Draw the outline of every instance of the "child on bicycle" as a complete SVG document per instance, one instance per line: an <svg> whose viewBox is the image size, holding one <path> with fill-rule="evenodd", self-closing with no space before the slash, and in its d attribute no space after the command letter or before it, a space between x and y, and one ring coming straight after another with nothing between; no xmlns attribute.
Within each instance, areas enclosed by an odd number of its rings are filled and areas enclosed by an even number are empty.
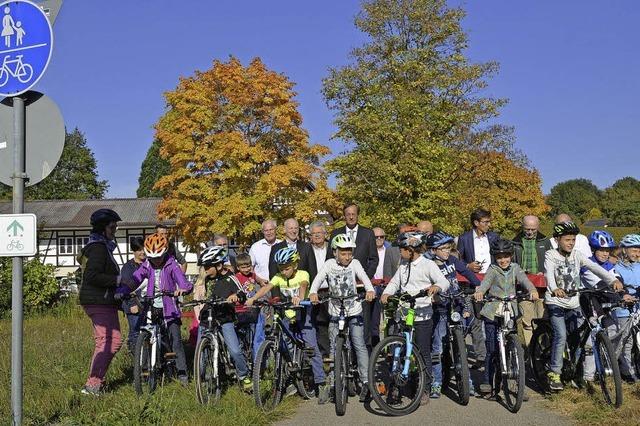
<svg viewBox="0 0 640 426"><path fill-rule="evenodd" d="M353 251L357 245L347 234L338 234L331 240L331 245L335 258L330 259L325 262L316 276L311 287L309 298L312 303L318 303L318 291L322 283L326 280L329 286L329 296L348 297L353 296L354 299L345 301L346 314L349 327L349 337L356 354L359 374L362 382L362 388L359 401L364 403L368 395L368 368L369 356L364 337L364 326L362 314L362 304L354 300L357 295L356 279L360 280L364 285L366 292L365 298L367 302L372 301L375 295L375 290L361 264L358 260L353 258ZM328 307L330 318L329 328L330 346L330 353L333 360L335 356L335 342L338 332L338 318L340 314L340 302L332 299Z"/></svg>
<svg viewBox="0 0 640 426"><path fill-rule="evenodd" d="M133 286L128 284L130 288L136 289L144 280L148 280L146 288L142 290L143 295L150 297L165 292L172 292L175 297L168 296L158 296L153 299L152 309L160 311L165 322L172 344L172 350L175 354L176 360L176 367L179 381L184 385L188 385L187 365L180 331L181 321L181 314L176 297L190 293L193 287L172 255L168 254L168 241L163 235L153 234L145 238L144 249L146 260L132 275Z"/></svg>
<svg viewBox="0 0 640 426"><path fill-rule="evenodd" d="M304 299L310 283L309 272L298 269L299 256L295 247L284 247L275 252L274 259L278 267L279 271L268 284L264 286L252 297L248 298L246 304L250 306L259 299L275 288L279 289L281 294L296 306ZM326 404L329 399L329 389L324 372L322 358L317 343L315 329L311 323L310 310L305 308L301 319L293 324L289 321L285 320L289 327L293 327L295 332L301 333L306 345L314 350L314 356L310 359L315 383L318 389L318 404Z"/></svg>
<svg viewBox="0 0 640 426"><path fill-rule="evenodd" d="M439 292L449 290L450 283L435 263L423 256L419 249L422 244L422 238L421 234L410 232L399 234L398 245L402 262L381 296L381 303L386 304L389 297L399 292L406 292L410 294L416 294L423 290L427 290L427 296L416 299L414 327L416 342L426 367L427 392L421 397L421 405L428 404L431 385L431 344L433 329L433 318L432 297Z"/></svg>
<svg viewBox="0 0 640 426"><path fill-rule="evenodd" d="M457 280L457 272L465 277L474 288L480 285L480 281L464 262L451 255L451 250L454 245L454 237L441 231L427 235L424 240L427 251L423 254L426 258L435 262L450 283L448 294L455 294L460 292L460 286ZM443 376L441 360L443 351L443 340L448 336L448 320L450 300L445 298L433 305L434 312L433 317L434 327L431 352L433 380L430 393L430 398L435 399L439 398L441 394ZM465 302L463 312L459 312L465 318L471 317L473 307ZM470 378L470 395L476 395Z"/></svg>
<svg viewBox="0 0 640 426"><path fill-rule="evenodd" d="M202 251L198 260L198 265L203 267L205 274L205 287L206 299L212 299L225 300L234 304L239 302L239 296L244 298L243 287L231 271L226 266L228 253L226 247L213 245L206 248ZM238 379L245 391L251 390L253 385L249 372L248 363L242 351L234 323L235 315L231 306L224 314L218 317L221 324L221 329L225 343L235 366Z"/></svg>
<svg viewBox="0 0 640 426"><path fill-rule="evenodd" d="M264 331L265 318L258 308L238 304L236 307L236 313L238 317L238 326L247 326L251 327L253 338L253 357L255 358L257 351L265 338ZM246 253L241 253L236 256L236 264L238 272L234 275L241 285L242 290L247 297L254 297L261 286L254 271L250 255ZM257 314L257 321L254 319Z"/></svg>
<svg viewBox="0 0 640 426"><path fill-rule="evenodd" d="M481 302L486 292L495 297L508 297L516 294L516 285L524 286L529 293L532 301L538 300L538 291L527 277L523 269L517 263L511 262L514 254L514 247L511 241L503 239L498 239L491 244L490 253L495 259L495 263L490 266L475 294L476 301ZM485 303L480 313L484 322L486 338L485 342L487 355L485 361L485 368L483 380L480 386L480 393L487 394L492 391L491 379L495 372L495 365L497 353L497 332L498 324L495 320L496 312L500 303L495 301ZM514 316L518 311L517 302L513 301L510 306Z"/></svg>
<svg viewBox="0 0 640 426"><path fill-rule="evenodd" d="M638 295L638 289L640 286L640 235L636 234L630 234L623 237L620 242L620 246L622 250L622 256L614 268L615 272L619 275L626 286L629 296L625 295L626 302L633 302ZM635 371L632 355L632 351L634 342L633 336L621 336L624 343L622 353L620 357L621 373L622 377L629 383L635 383L640 379L638 371ZM630 312L626 309L616 309L615 313L618 329L623 329L629 320Z"/></svg>
<svg viewBox="0 0 640 426"><path fill-rule="evenodd" d="M584 254L574 249L576 241L576 235L580 233L578 226L572 222L563 222L554 225L553 235L557 243L557 249L548 250L545 254L545 264L547 287L545 298L553 334L551 352L550 370L547 374L550 389L556 391L563 390L563 385L560 379L563 363L563 354L568 334L577 329L582 320L578 291L581 287L580 271L582 267L591 272L608 286L613 286L614 290L619 291L623 288L621 283L616 279L614 275L596 263L588 259ZM568 291L575 294L567 294Z"/></svg>

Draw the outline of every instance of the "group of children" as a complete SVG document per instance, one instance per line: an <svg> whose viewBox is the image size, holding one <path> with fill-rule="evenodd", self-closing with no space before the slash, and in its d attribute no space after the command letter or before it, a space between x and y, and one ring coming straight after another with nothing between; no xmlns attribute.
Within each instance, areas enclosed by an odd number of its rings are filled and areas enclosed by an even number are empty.
<svg viewBox="0 0 640 426"><path fill-rule="evenodd" d="M365 401L368 396L367 373L370 355L365 344L361 302L356 299L358 286L364 286L366 301L372 301L375 294L373 285L359 261L353 258L355 243L347 234L339 234L329 242L335 258L327 260L311 283L309 272L298 269L299 256L294 248L285 247L277 251L274 256L279 272L268 282L262 282L255 277L249 255L239 254L236 261L238 271L234 273L226 263L228 252L224 246L209 246L200 253L198 263L203 273L196 284L195 299L212 298L223 299L236 304L236 311L223 319L222 332L242 386L248 391L252 386L249 370L249 363L240 347L236 318L246 314L255 302L271 293L276 293L296 305L307 298L313 303L319 303L318 290L323 283L328 283L330 296L354 298L346 305L350 335L363 385L360 400ZM481 302L486 294L503 297L515 294L518 286L528 291L532 301L538 300L538 292L520 266L513 262L514 246L511 241L499 239L491 244L491 255L495 260L481 281L464 263L451 254L454 247L454 238L441 231L427 235L409 231L399 235L397 241L401 257L400 265L380 297L380 302L385 305L391 296L400 292L416 293L426 289L427 295L416 300L415 341L429 370L429 392L422 397L424 403L440 396L442 388L442 367L439 361L448 329L448 298L438 298L438 303L433 303L435 294L459 291L458 274L462 275L475 290L474 301ZM609 253L616 247L610 235L603 231L595 231L589 238L594 255L589 259L574 248L579 228L571 221L555 225L553 235L557 242L557 249L548 250L545 255L547 288L545 303L553 331L549 380L552 389L561 390L562 354L568 331L576 327L583 316L578 295L573 294L572 290L602 282L616 291L623 291L621 280L632 286L640 285L640 235L629 235L621 240L622 257L614 267L609 261ZM192 292L192 286L167 251L168 243L165 237L155 234L147 237L143 245L146 258L134 272L128 286L150 296L164 292L172 292L176 296ZM316 349L311 362L320 405L330 400L332 376L326 376L308 308L302 321L296 321L296 326L307 346ZM178 373L183 384L187 382L186 363L179 333L180 311L173 296L159 296L154 301L154 309L161 309L169 331L172 335ZM490 380L497 350L495 302L485 303L480 313L484 326L487 353L483 381L479 387L481 393L491 392ZM631 358L631 346L626 343L622 359L622 372L628 380L638 380ZM334 343L337 332L338 301L329 301L331 354L335 351ZM249 323L254 332L254 355L264 338L264 316L260 313L257 320ZM630 313L620 308L616 313L620 327ZM462 310L465 317L473 316L469 300ZM241 294L247 298L244 305L239 303ZM627 294L624 298L630 302L635 299ZM147 279L146 287L138 288Z"/></svg>

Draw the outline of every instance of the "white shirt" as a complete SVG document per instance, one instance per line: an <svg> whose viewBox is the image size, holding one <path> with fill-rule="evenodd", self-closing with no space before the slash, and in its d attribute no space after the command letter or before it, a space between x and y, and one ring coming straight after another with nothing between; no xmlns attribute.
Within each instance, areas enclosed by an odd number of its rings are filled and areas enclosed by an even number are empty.
<svg viewBox="0 0 640 426"><path fill-rule="evenodd" d="M474 239L473 238L474 248L475 260L481 264L481 268L480 273L485 274L491 264L490 246L488 238L486 234L482 236L478 236L476 230L472 230Z"/></svg>
<svg viewBox="0 0 640 426"><path fill-rule="evenodd" d="M249 252L254 270L257 276L265 280L269 280L269 259L271 248L274 244L279 243L281 240L276 239L271 245L263 238L252 245Z"/></svg>
<svg viewBox="0 0 640 426"><path fill-rule="evenodd" d="M591 249L589 245L588 239L585 235L581 234L576 234L576 241L574 249L582 253L585 257L589 258L593 255ZM557 244L556 238L550 238L551 246L552 244L553 249L557 249L558 245Z"/></svg>
<svg viewBox="0 0 640 426"><path fill-rule="evenodd" d="M354 300L357 295L356 278L360 280L364 285L366 291L375 291L367 275L359 261L354 258L347 267L343 266L337 263L336 259L328 259L319 270L311 286L310 294L316 293L320 287L321 283L329 282L329 291L330 295L340 297L348 297L353 296L353 299L349 299L345 301L346 316L354 316L359 315L362 311L362 307L361 303ZM340 315L340 302L336 300L331 300L328 306L329 315L336 317Z"/></svg>
<svg viewBox="0 0 640 426"><path fill-rule="evenodd" d="M324 248L319 248L312 244L317 266L317 271L319 271L325 263L327 252L328 245L325 241ZM328 285L325 279L322 283L319 288L324 289L328 288Z"/></svg>
<svg viewBox="0 0 640 426"><path fill-rule="evenodd" d="M376 279L382 279L383 277L384 258L385 258L386 249L383 245L381 248L378 248L378 255L379 261L373 278Z"/></svg>
<svg viewBox="0 0 640 426"><path fill-rule="evenodd" d="M356 241L357 235L358 230L359 226L357 223L355 227L351 229L347 226L345 226L345 234L351 237L354 243Z"/></svg>

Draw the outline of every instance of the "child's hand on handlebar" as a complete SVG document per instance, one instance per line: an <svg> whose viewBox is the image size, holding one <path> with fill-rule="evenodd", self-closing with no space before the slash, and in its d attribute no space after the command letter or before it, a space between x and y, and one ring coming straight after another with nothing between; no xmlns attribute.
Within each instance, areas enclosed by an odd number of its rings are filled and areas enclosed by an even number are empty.
<svg viewBox="0 0 640 426"><path fill-rule="evenodd" d="M252 306L253 302L254 304L254 299L255 298L251 297L249 298L245 301L245 305L248 306Z"/></svg>
<svg viewBox="0 0 640 426"><path fill-rule="evenodd" d="M365 295L365 301L370 302L374 299L375 295L375 292L373 291L367 291Z"/></svg>
<svg viewBox="0 0 640 426"><path fill-rule="evenodd" d="M622 283L618 280L615 280L612 284L614 291L619 292L620 292L624 291L624 287Z"/></svg>
<svg viewBox="0 0 640 426"><path fill-rule="evenodd" d="M292 302L294 306L298 306L301 300L301 298L297 296L293 296L292 298Z"/></svg>
<svg viewBox="0 0 640 426"><path fill-rule="evenodd" d="M318 294L316 293L311 293L309 296L309 300L310 300L312 304L317 304L319 301Z"/></svg>
<svg viewBox="0 0 640 426"><path fill-rule="evenodd" d="M537 291L534 291L530 293L530 299L531 301L535 301L539 300L539 296Z"/></svg>
<svg viewBox="0 0 640 426"><path fill-rule="evenodd" d="M566 298L566 294L564 290L560 288L557 288L557 289L553 291L553 295L556 297L562 298Z"/></svg>
<svg viewBox="0 0 640 426"><path fill-rule="evenodd" d="M428 296L432 296L436 294L441 291L441 288L435 285L431 285L427 290L427 294Z"/></svg>
<svg viewBox="0 0 640 426"><path fill-rule="evenodd" d="M179 288L174 291L174 296L177 297L182 296L186 291L182 289L179 289Z"/></svg>
<svg viewBox="0 0 640 426"><path fill-rule="evenodd" d="M637 298L629 294L625 294L624 296L623 294L623 301L626 303L635 303L637 300Z"/></svg>
<svg viewBox="0 0 640 426"><path fill-rule="evenodd" d="M238 302L238 298L237 294L231 294L227 299L227 301L231 303L235 303Z"/></svg>
<svg viewBox="0 0 640 426"><path fill-rule="evenodd" d="M481 291L476 291L474 294L474 298L476 302L482 302L484 297L484 293L480 292Z"/></svg>
<svg viewBox="0 0 640 426"><path fill-rule="evenodd" d="M389 294L382 294L380 300L380 301L382 304L386 304L388 300L389 296Z"/></svg>

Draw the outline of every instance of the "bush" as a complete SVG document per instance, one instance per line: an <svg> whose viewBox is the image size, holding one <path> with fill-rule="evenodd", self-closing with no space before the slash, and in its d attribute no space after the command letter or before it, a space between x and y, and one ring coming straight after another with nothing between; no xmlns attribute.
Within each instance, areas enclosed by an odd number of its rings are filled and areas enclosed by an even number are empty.
<svg viewBox="0 0 640 426"><path fill-rule="evenodd" d="M57 301L59 293L59 287L54 275L55 269L54 265L47 265L40 262L36 257L35 259L24 262L23 299L23 304L25 312L32 312L36 310L49 307ZM12 258L0 258L0 316L5 314L11 310L12 265Z"/></svg>

